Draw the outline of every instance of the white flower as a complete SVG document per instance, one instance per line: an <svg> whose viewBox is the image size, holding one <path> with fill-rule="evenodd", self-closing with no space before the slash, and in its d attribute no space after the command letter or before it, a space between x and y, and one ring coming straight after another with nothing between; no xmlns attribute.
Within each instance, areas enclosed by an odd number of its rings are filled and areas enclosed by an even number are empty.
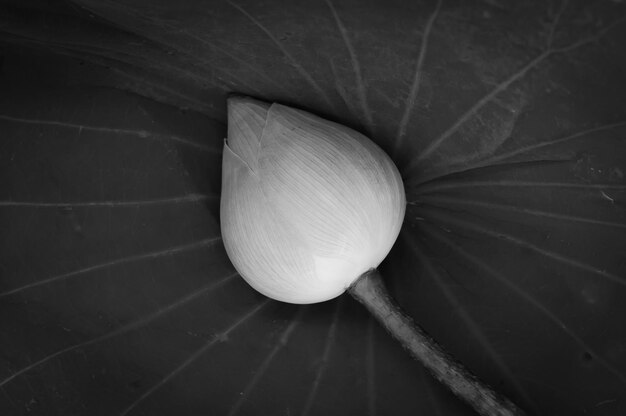
<svg viewBox="0 0 626 416"><path fill-rule="evenodd" d="M406 201L400 174L390 158L375 144L364 136L344 126L323 119L309 113L278 104L269 104L249 98L234 97L228 99L228 138L224 145L222 176L221 227L226 250L237 271L254 288L270 298L291 303L311 303L325 301L340 295L364 272L379 265L389 252L399 233L405 212Z"/></svg>

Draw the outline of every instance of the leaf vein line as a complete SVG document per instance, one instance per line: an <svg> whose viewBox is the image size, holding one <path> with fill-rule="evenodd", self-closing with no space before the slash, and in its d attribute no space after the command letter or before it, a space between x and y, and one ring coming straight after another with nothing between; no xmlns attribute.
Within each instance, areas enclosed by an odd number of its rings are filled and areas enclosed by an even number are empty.
<svg viewBox="0 0 626 416"><path fill-rule="evenodd" d="M374 329L376 323L372 315L368 319L367 334L366 369L367 383L368 411L368 416L374 416L377 414L376 409L376 386L375 371L376 355Z"/></svg>
<svg viewBox="0 0 626 416"><path fill-rule="evenodd" d="M25 285L16 288L10 289L0 293L0 298L15 294L32 288L61 281L87 273L134 262L168 256L210 245L221 240L221 237L214 237L205 239L195 242L179 246L157 251L129 256L112 260L72 271L44 279Z"/></svg>
<svg viewBox="0 0 626 416"><path fill-rule="evenodd" d="M616 369L580 337L573 332L557 315L540 302L536 300L526 291L506 278L486 263L475 256L466 251L457 244L442 235L429 230L429 234L435 238L445 243L458 253L462 257L485 271L491 276L515 293L542 313L559 328L570 337L585 350L591 352L600 364L609 372L618 378L622 383L626 384L626 376Z"/></svg>
<svg viewBox="0 0 626 416"><path fill-rule="evenodd" d="M143 130L136 130L108 127L84 125L68 122L49 120L31 119L16 117L8 115L0 114L0 119L12 122L36 125L52 126L79 130L79 132L84 130L88 131L136 136L142 138L150 138L160 140L171 140L206 152L221 153L220 151L188 139L173 135L164 135L150 132Z"/></svg>
<svg viewBox="0 0 626 416"><path fill-rule="evenodd" d="M232 76L233 74L217 66L209 59L204 58L201 54L194 53L190 50L170 41L157 39L148 32L144 30L140 34L156 44L167 49L171 49L175 51L198 61L215 71L222 74L227 78L233 79L227 82L220 80L223 84L232 84L238 82L253 91L259 92L257 89L243 81ZM138 18L157 26L159 29L168 28L175 34L183 33L190 36L189 32L175 27L164 20L149 16L136 9L119 2L104 0L100 0L100 3L106 4L110 7L117 11L126 9L126 14L135 20ZM186 68L177 69L184 73L192 73ZM125 25L124 28L133 32L136 29ZM213 46L214 49L226 54L224 51ZM162 65L171 67L169 63L162 62ZM198 78L203 82L207 82L207 78ZM220 85L213 80L209 80L218 86ZM155 87L163 87L156 84ZM232 60L234 58L227 54Z"/></svg>
<svg viewBox="0 0 626 416"><path fill-rule="evenodd" d="M300 323L300 319L305 308L301 308L296 317L294 317L287 327L283 330L279 340L263 361L258 367L254 375L244 389L236 402L232 407L228 415L231 416L235 416L239 411L241 407L251 393L269 368L272 362L277 355L287 344L292 334Z"/></svg>
<svg viewBox="0 0 626 416"><path fill-rule="evenodd" d="M69 208L92 207L133 207L149 205L174 204L190 202L196 202L218 197L211 195L192 193L184 196L146 200L118 201L113 200L105 201L73 202L47 202L25 201L0 201L0 207L24 207L47 208Z"/></svg>
<svg viewBox="0 0 626 416"><path fill-rule="evenodd" d="M480 162L481 165L487 165L502 161L527 152L545 147L563 143L570 141L592 134L621 127L626 126L626 121L620 121L604 125L598 126L574 133L568 135L560 138L522 147L513 151L493 156L484 161Z"/></svg>
<svg viewBox="0 0 626 416"><path fill-rule="evenodd" d="M169 305L133 322L127 324L115 330L87 341L75 344L48 355L30 364L15 372L0 382L0 388L19 376L63 354L107 340L131 331L145 325L174 310L190 302L204 294L209 292L226 282L232 279L239 274L235 272L223 278L185 296L177 300Z"/></svg>
<svg viewBox="0 0 626 416"><path fill-rule="evenodd" d="M465 205L503 210L560 220L585 223L612 227L626 229L626 224L612 221L607 221L571 215L555 213L539 210L489 202L462 198L433 196L434 197L426 197L428 201L444 204ZM415 204L415 202L410 202L410 204Z"/></svg>
<svg viewBox="0 0 626 416"><path fill-rule="evenodd" d="M245 16L268 37L292 64L297 71L311 86L329 106L331 109L333 106L331 100L309 73L297 61L278 39L257 19L248 12L240 5L228 0L227 3L241 12Z"/></svg>
<svg viewBox="0 0 626 416"><path fill-rule="evenodd" d="M312 386L310 390L306 401L300 414L302 416L308 416L315 401L322 378L328 365L331 349L333 346L336 334L336 330L339 317L339 313L342 300L338 299L332 322L329 328L322 357L321 358L321 364L318 370Z"/></svg>
<svg viewBox="0 0 626 416"><path fill-rule="evenodd" d="M356 88L359 100L370 131L373 129L373 119L371 111L368 104L366 86L362 74L361 67L356 52L348 35L348 32L344 24L340 18L331 0L325 0L332 14L337 27L342 37L344 43L349 54L356 80Z"/></svg>
<svg viewBox="0 0 626 416"><path fill-rule="evenodd" d="M441 277L434 267L430 260L412 239L411 244L415 250L418 257L422 259L423 263L430 274L434 283L444 296L448 302L458 314L461 319L477 341L493 360L496 365L527 404L533 402L523 387L517 380L512 371L499 354L481 329L479 325L469 313L452 291L441 281Z"/></svg>
<svg viewBox="0 0 626 416"><path fill-rule="evenodd" d="M622 286L626 286L626 280L614 274L593 266L581 262L558 253L547 250L523 239L518 238L506 233L500 231L496 232L485 227L474 225L465 220L453 219L448 216L442 215L439 213L431 213L430 215L440 218L445 221L470 230L490 236L497 239L502 239L519 246L527 248L539 254L554 260L565 264L571 267L580 269L603 277L610 281Z"/></svg>
<svg viewBox="0 0 626 416"><path fill-rule="evenodd" d="M407 127L411 117L417 98L421 81L423 68L429 40L432 29L437 18L442 5L442 0L437 0L437 3L426 24L422 37L420 50L416 64L412 82L408 95L405 101L405 105L402 117L397 130L394 147L394 151L398 152L402 141L406 134Z"/></svg>
<svg viewBox="0 0 626 416"><path fill-rule="evenodd" d="M491 101L497 95L508 88L509 86L522 77L546 58L550 52L543 52L507 78L494 87L494 88L482 97L460 116L453 124L426 147L409 167L410 170L418 163L427 158L435 151L465 123L474 116L474 114Z"/></svg>
<svg viewBox="0 0 626 416"><path fill-rule="evenodd" d="M427 146L424 150L407 168L410 172L413 168L433 153L466 122L477 112L499 94L505 90L512 84L524 76L547 58L558 53L565 53L593 42L597 41L609 31L626 19L626 15L616 20L596 34L580 40L567 46L546 49L522 67L498 84L461 115L454 123Z"/></svg>
<svg viewBox="0 0 626 416"><path fill-rule="evenodd" d="M179 374L183 372L186 368L212 348L221 338L228 335L260 311L265 306L270 303L270 299L266 299L239 319L224 331L214 337L194 352L184 361L146 391L119 414L121 416L125 416L131 412L135 407Z"/></svg>
<svg viewBox="0 0 626 416"><path fill-rule="evenodd" d="M501 181L472 181L462 182L440 183L425 184L414 189L419 190L418 194L424 194L444 191L454 189L462 189L476 187L525 187L548 188L581 189L590 189L626 191L626 184L602 183L591 184L579 183L555 182L521 181L511 181L503 180Z"/></svg>

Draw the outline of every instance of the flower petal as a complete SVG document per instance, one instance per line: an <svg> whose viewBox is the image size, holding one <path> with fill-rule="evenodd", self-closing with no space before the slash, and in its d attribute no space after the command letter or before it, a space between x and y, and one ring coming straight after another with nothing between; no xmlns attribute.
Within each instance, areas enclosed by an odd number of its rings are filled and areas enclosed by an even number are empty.
<svg viewBox="0 0 626 416"><path fill-rule="evenodd" d="M256 171L258 166L257 162L258 158L259 144L265 124L270 105L264 102L247 97L237 96L228 97L228 143L232 151L245 161L252 170Z"/></svg>
<svg viewBox="0 0 626 416"><path fill-rule="evenodd" d="M338 280L346 287L363 272L378 265L388 253L397 237L404 216L405 200L401 178L394 164L383 151L366 137L348 128L305 112L276 104L272 104L262 138L259 160L259 174L263 190L269 202L284 221L299 232L319 264L316 276L322 281ZM331 260L335 262L335 267L328 267Z"/></svg>
<svg viewBox="0 0 626 416"><path fill-rule="evenodd" d="M318 284L313 274L315 270L312 258L300 235L284 221L267 201L259 184L258 177L252 173L244 161L225 144L223 160L223 175L221 209L221 225L224 243L229 257L240 274L253 288L271 298L291 303L312 303L336 297L342 293L342 288Z"/></svg>

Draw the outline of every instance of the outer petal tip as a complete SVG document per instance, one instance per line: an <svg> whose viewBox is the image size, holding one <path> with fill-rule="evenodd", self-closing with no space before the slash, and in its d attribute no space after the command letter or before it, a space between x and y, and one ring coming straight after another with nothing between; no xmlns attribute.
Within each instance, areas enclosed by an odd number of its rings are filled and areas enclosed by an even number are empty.
<svg viewBox="0 0 626 416"><path fill-rule="evenodd" d="M242 118L251 117L255 118L258 120L264 120L271 105L268 103L249 97L240 95L230 95L227 99L228 120L230 125L233 116L242 117Z"/></svg>
<svg viewBox="0 0 626 416"><path fill-rule="evenodd" d="M270 104L248 97L237 95L232 95L227 99L228 119L228 144L232 151L236 154L249 165L251 169L256 170L257 164L258 149L261 138L270 106Z"/></svg>

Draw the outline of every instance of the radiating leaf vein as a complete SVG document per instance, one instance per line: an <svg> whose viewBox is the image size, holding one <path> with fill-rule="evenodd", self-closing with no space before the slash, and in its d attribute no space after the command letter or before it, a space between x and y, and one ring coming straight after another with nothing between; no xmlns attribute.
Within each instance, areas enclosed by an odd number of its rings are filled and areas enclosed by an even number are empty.
<svg viewBox="0 0 626 416"><path fill-rule="evenodd" d="M419 260L421 261L432 280L451 306L453 311L455 311L463 322L465 327L469 330L483 350L494 363L520 396L526 403L531 403L532 401L523 386L519 383L517 378L485 335L480 327L468 312L466 307L462 305L456 296L442 281L441 277L430 260L423 251L406 232L404 235L415 252Z"/></svg>
<svg viewBox="0 0 626 416"><path fill-rule="evenodd" d="M53 359L66 353L98 343L102 342L115 337L126 333L143 326L176 309L217 288L224 283L239 275L235 272L217 281L211 283L203 287L148 315L95 338L67 347L38 360L15 372L0 382L0 387L5 385L17 377Z"/></svg>
<svg viewBox="0 0 626 416"><path fill-rule="evenodd" d="M321 380L328 365L331 349L333 346L336 335L336 331L342 299L340 298L336 303L335 311L333 315L332 322L329 328L327 335L323 354L314 380L300 415L303 416L307 416L311 410L316 398Z"/></svg>
<svg viewBox="0 0 626 416"><path fill-rule="evenodd" d="M533 209L484 201L473 200L465 198L434 196L428 196L424 195L422 198L430 203L474 206L507 211L549 218L566 221L579 222L589 224L605 226L626 229L626 224L612 221L608 221L564 214L556 213ZM414 202L409 202L409 204L414 204Z"/></svg>
<svg viewBox="0 0 626 416"><path fill-rule="evenodd" d="M99 270L139 261L167 256L171 256L179 253L205 247L221 240L221 237L214 237L187 244L162 250L141 254L121 258L90 266L37 281L15 288L0 293L0 298L18 293L28 289L65 280L69 278Z"/></svg>
<svg viewBox="0 0 626 416"><path fill-rule="evenodd" d="M282 44L262 23L249 13L240 5L227 0L227 3L241 12L245 16L267 36L291 63L298 72L311 86L327 104L329 108L333 108L333 104L328 96L324 91L308 72L297 61Z"/></svg>
<svg viewBox="0 0 626 416"><path fill-rule="evenodd" d="M454 189L461 189L477 187L520 187L543 188L552 188L575 189L587 190L592 189L605 190L626 191L626 185L622 184L608 183L578 183L556 182L530 181L512 181L508 180L490 181L467 181L463 180L445 183L428 182L412 189L419 194L431 193Z"/></svg>
<svg viewBox="0 0 626 416"><path fill-rule="evenodd" d="M120 201L116 200L102 201L63 202L47 202L25 201L0 201L0 207L6 207L59 208L64 208L103 207L109 208L126 207L135 207L168 204L173 204L203 201L212 198L218 198L217 196L202 194L197 194L193 193L184 196L145 200L138 200Z"/></svg>
<svg viewBox="0 0 626 416"><path fill-rule="evenodd" d="M466 122L471 119L474 115L488 103L492 101L496 96L507 89L512 84L523 77L529 72L549 57L558 53L564 53L591 43L597 41L610 30L626 19L626 16L618 19L605 27L596 34L585 38L566 46L560 47L550 47L538 54L538 55L498 84L463 113L454 123L427 146L412 162L407 168L407 172L411 171L422 162L429 157ZM558 23L555 19L554 26ZM558 13L557 19L561 16Z"/></svg>
<svg viewBox="0 0 626 416"><path fill-rule="evenodd" d="M189 57L203 64L226 77L235 80L228 82L232 83L237 82L244 85L252 91L260 93L254 86L248 85L242 80L233 77L232 72L227 71L211 60L206 58L201 54L194 53L187 48L180 47L187 43L171 44L162 40L154 39L149 32L141 31L140 34L156 44L167 49L172 49L181 54ZM124 9L134 19L142 19L156 26L161 30L166 27L171 30L173 34L177 35L181 34L191 36L189 32L179 27L175 27L164 20L153 17L141 12L135 8L128 7L126 4L122 3L105 0L100 0L95 4L100 8L105 4L112 8L117 12ZM203 83L210 82L216 82L211 77L200 79ZM190 73L187 68L180 67L176 70L181 73ZM128 31L137 32L136 27L131 27L125 26ZM171 66L166 60L162 60L162 66ZM226 52L220 49L211 44L213 49L218 50L223 53ZM244 64L251 69L248 63L240 62L240 64ZM210 46L206 42L204 46ZM233 57L227 54L232 59ZM259 75L263 76L260 72Z"/></svg>
<svg viewBox="0 0 626 416"><path fill-rule="evenodd" d="M366 364L367 386L368 410L368 416L377 416L376 407L376 400L377 396L376 385L376 375L375 370L376 356L374 332L374 327L376 323L373 317L370 316L368 321L367 330L367 341Z"/></svg>
<svg viewBox="0 0 626 416"><path fill-rule="evenodd" d="M476 225L466 220L452 217L448 215L443 215L439 212L435 213L429 211L428 215L440 219L444 222L450 224L454 224L460 227L498 239L503 240L528 249L548 258L567 265L571 267L580 269L596 275L602 276L608 280L622 286L626 286L626 279L604 270L598 267L584 263L574 259L552 251L544 249L532 243L522 239L500 231L497 232L489 229L487 227Z"/></svg>
<svg viewBox="0 0 626 416"><path fill-rule="evenodd" d="M225 330L219 334L217 334L213 337L200 348L191 354L187 359L152 386L120 413L120 416L124 416L128 414L139 404L168 382L186 369L186 368L203 355L212 347L222 339L226 337L244 323L255 315L265 306L270 303L270 299L266 299L247 313Z"/></svg>
<svg viewBox="0 0 626 416"><path fill-rule="evenodd" d="M170 140L207 152L217 153L221 154L221 150L204 145L185 138L173 135L166 135L150 132L143 130L136 130L117 128L85 125L67 122L48 120L31 119L23 118L0 114L0 119L13 122L44 126L51 126L74 129L81 131L89 131L114 134L117 135L127 135L158 140Z"/></svg>
<svg viewBox="0 0 626 416"><path fill-rule="evenodd" d="M291 336L297 327L301 322L301 318L305 309L306 308L301 308L297 314L283 331L278 341L267 355L263 361L258 367L253 376L241 393L241 394L236 402L231 408L228 414L230 416L235 416L239 411L241 407L246 401L251 393L255 388L266 372L277 355L288 343Z"/></svg>
<svg viewBox="0 0 626 416"><path fill-rule="evenodd" d="M563 143L577 139L595 133L620 127L626 126L626 121L618 121L620 122L611 123L583 130L557 139L540 142L535 144L521 147L513 151L493 156L479 163L482 165L487 165L496 163L510 158L522 154L541 148Z"/></svg>
<svg viewBox="0 0 626 416"><path fill-rule="evenodd" d="M413 78L409 92L405 101L405 105L402 117L398 126L394 146L394 152L398 152L402 145L402 141L406 134L407 127L411 117L416 100L418 95L425 57L427 52L429 38L435 21L436 21L439 11L442 5L442 0L437 0L437 3L427 22L422 35L420 51L417 59Z"/></svg>
<svg viewBox="0 0 626 416"><path fill-rule="evenodd" d="M532 295L505 277L482 260L468 252L452 241L443 235L441 231L434 233L430 226L427 230L424 226L423 228L429 235L438 240L443 242L453 249L456 253L469 262L483 270L489 275L515 293L538 310L579 345L583 351L587 351L593 354L597 362L609 372L618 378L624 384L626 384L626 376L598 354L592 346L591 346L575 333L552 311L540 302L535 299Z"/></svg>
<svg viewBox="0 0 626 416"><path fill-rule="evenodd" d="M565 157L546 159L540 159L521 161L502 162L497 164L487 165L481 165L464 168L463 169L444 173L436 177L407 179L406 185L413 189L435 182L447 180L453 177L458 177L463 174L484 174L492 172L519 169L534 169L540 167L550 167L568 164L575 162L571 156ZM420 181L415 183L418 179Z"/></svg>
<svg viewBox="0 0 626 416"><path fill-rule="evenodd" d="M249 61L241 58L232 53L226 48L219 47L215 41L210 42L201 36L188 30L181 26L175 26L162 19L157 19L142 13L138 10L131 8L119 3L115 4L132 11L136 15L157 25L165 27L171 30L174 35L183 35L199 42L204 46L219 52L232 59L252 72L265 80L272 85L281 89L285 89L284 85L271 78L261 71L259 71L255 65L251 65ZM190 52L182 50L179 45L174 45L178 51L180 51L199 60L204 63L208 64L214 68L213 62ZM226 74L232 76L232 72ZM235 81L241 82L237 78ZM218 68L218 70L223 71Z"/></svg>
<svg viewBox="0 0 626 416"><path fill-rule="evenodd" d="M339 16L331 0L326 0L327 5L331 11L332 15L348 51L353 69L355 74L356 82L356 90L361 107L367 123L368 129L371 131L373 127L373 117L368 103L366 86L362 76L361 67L355 50L351 42L346 28Z"/></svg>

